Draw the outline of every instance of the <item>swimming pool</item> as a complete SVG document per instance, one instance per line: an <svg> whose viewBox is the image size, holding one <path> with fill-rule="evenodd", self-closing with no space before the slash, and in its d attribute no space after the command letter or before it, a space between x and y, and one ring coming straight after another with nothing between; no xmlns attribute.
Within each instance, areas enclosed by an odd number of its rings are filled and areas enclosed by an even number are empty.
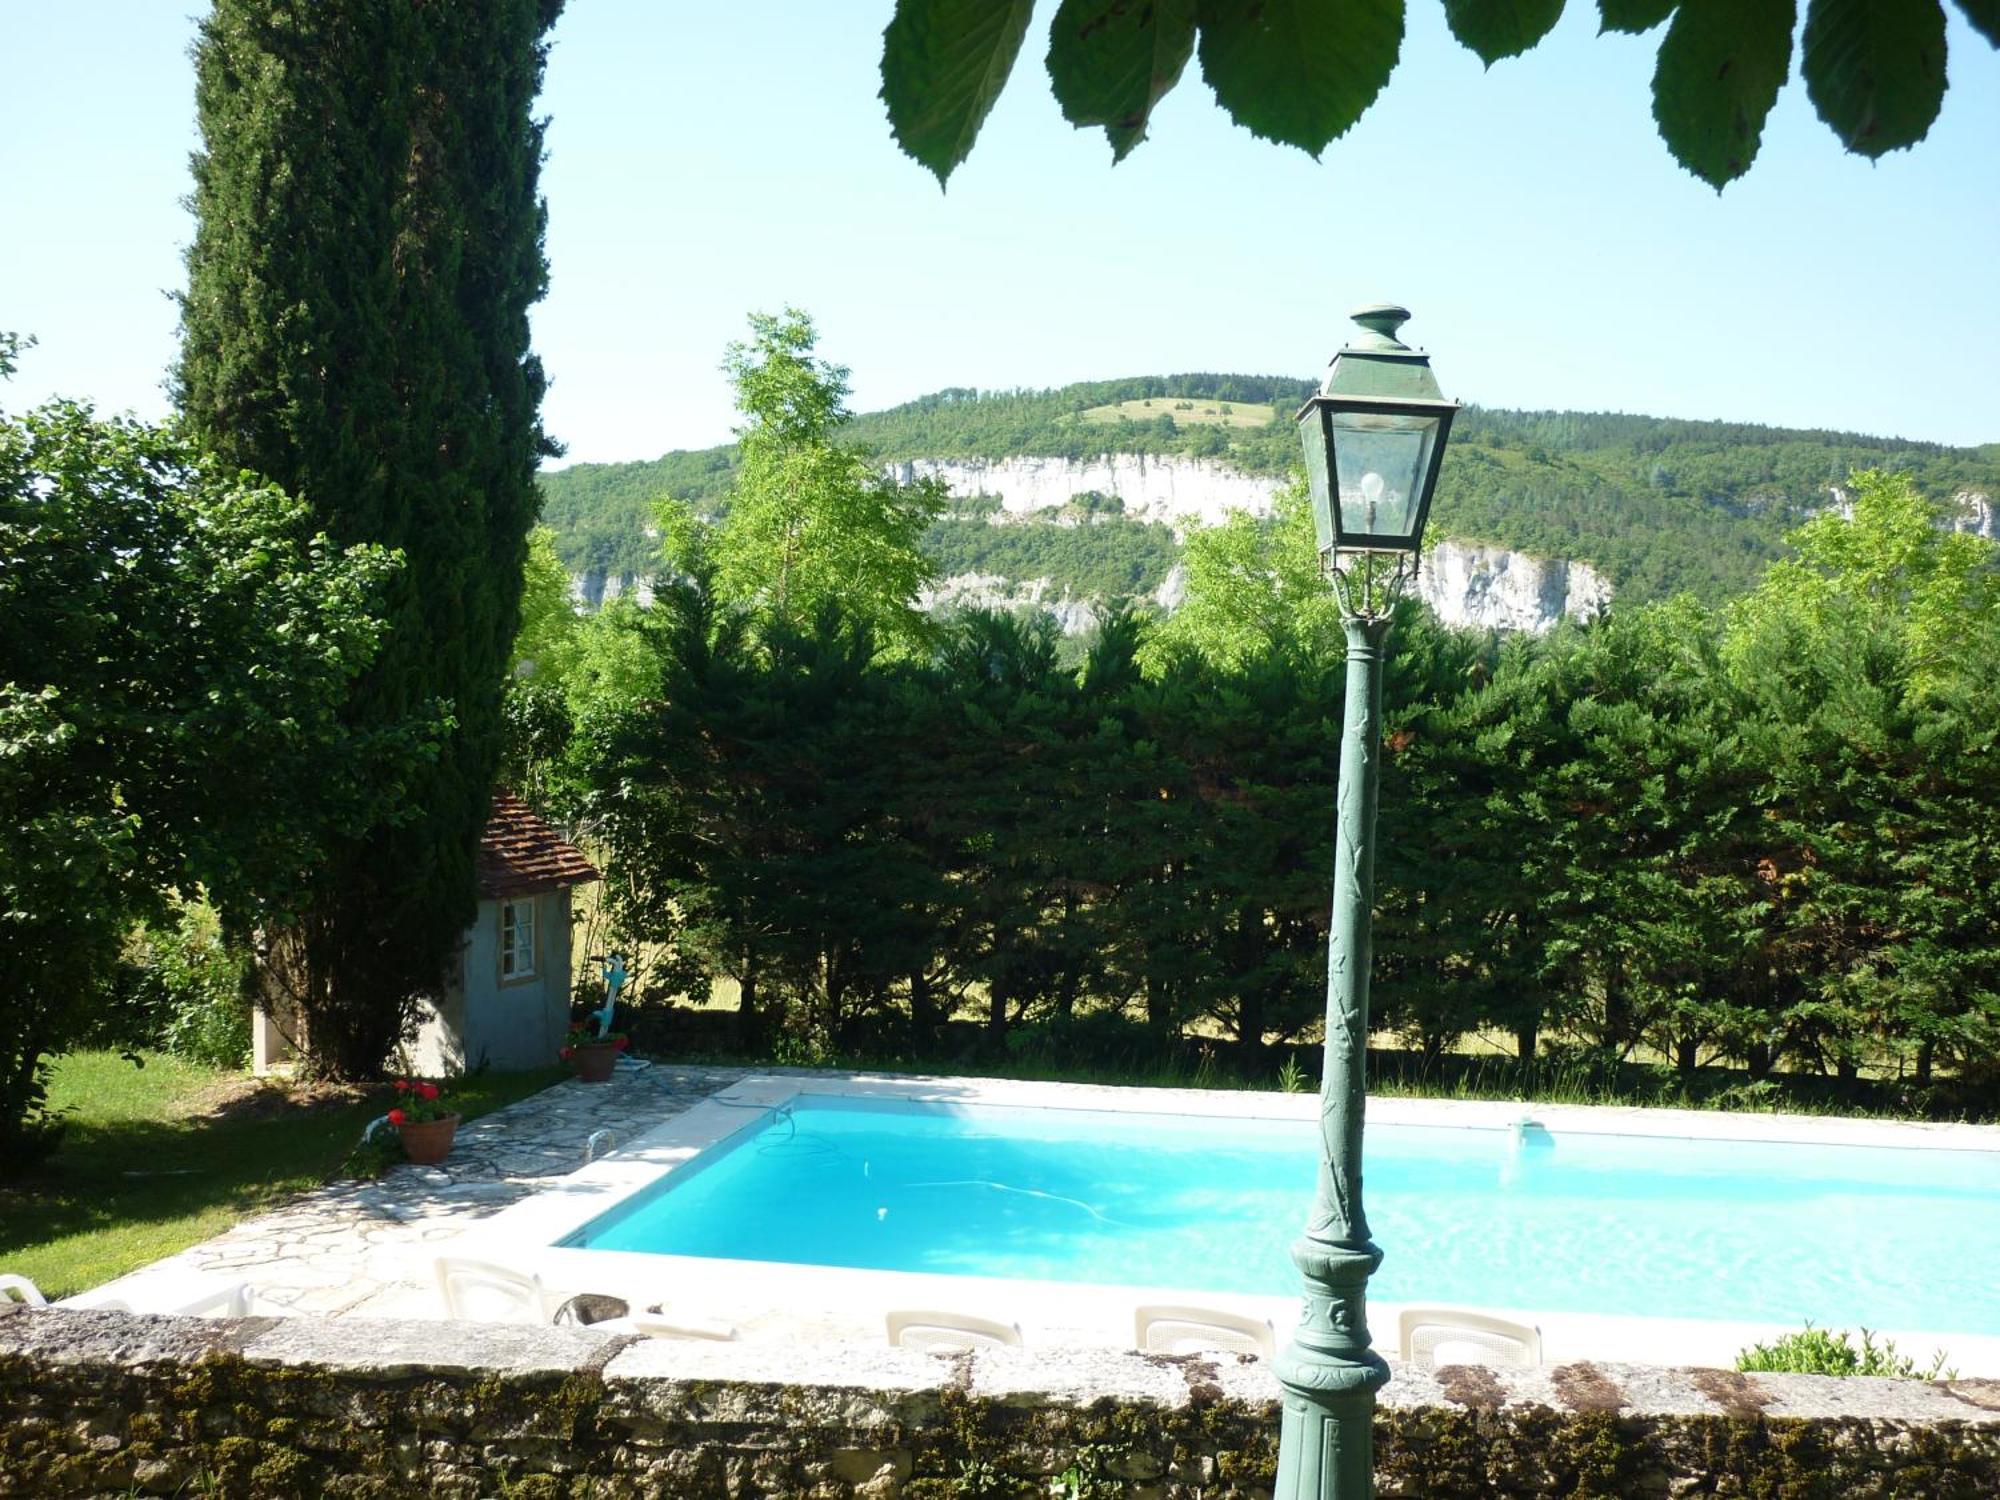
<svg viewBox="0 0 2000 1500"><path fill-rule="evenodd" d="M2000 1265L2000 1151L1719 1137L1580 1130L1506 1127L1489 1108L1481 1126L1370 1122L1366 1170L1370 1225L1388 1255L1370 1290L1376 1298L1698 1320L2000 1333L2000 1279L1981 1269ZM638 1183L555 1240L564 1249L979 1277L1287 1295L1298 1285L1285 1253L1309 1205L1317 1144L1312 1122L1296 1108L1261 1118L946 1102L801 1092L773 1107L745 1105L718 1141ZM1746 1137L1770 1130L1744 1121Z"/></svg>

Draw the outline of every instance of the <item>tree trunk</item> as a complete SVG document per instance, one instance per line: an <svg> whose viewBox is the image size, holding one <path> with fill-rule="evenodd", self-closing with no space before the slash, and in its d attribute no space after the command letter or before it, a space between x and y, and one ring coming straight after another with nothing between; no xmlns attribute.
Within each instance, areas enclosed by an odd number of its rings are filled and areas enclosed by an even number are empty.
<svg viewBox="0 0 2000 1500"><path fill-rule="evenodd" d="M1532 1063L1536 1058L1538 1043L1538 1021L1530 1020L1517 1025L1514 1029L1518 1060L1523 1064Z"/></svg>
<svg viewBox="0 0 2000 1500"><path fill-rule="evenodd" d="M1773 1061L1772 1050L1768 1042L1754 1041L1745 1045L1745 1059L1751 1081L1756 1082L1763 1081L1770 1073Z"/></svg>
<svg viewBox="0 0 2000 1500"><path fill-rule="evenodd" d="M1915 1061L1915 1083L1919 1086L1928 1086L1932 1083L1935 1054L1935 1044L1928 1039L1919 1045Z"/></svg>
<svg viewBox="0 0 2000 1500"><path fill-rule="evenodd" d="M1684 1075L1691 1075L1696 1071L1698 1064L1699 1038L1692 1034L1682 1034L1675 1039L1674 1048L1675 1067Z"/></svg>
<svg viewBox="0 0 2000 1500"><path fill-rule="evenodd" d="M1073 940L1073 924L1077 907L1074 896L1065 892L1063 899L1063 919L1059 929L1064 934L1064 949L1067 955L1060 968L1053 996L1057 1015L1066 1022L1073 1016L1081 979L1081 960Z"/></svg>
<svg viewBox="0 0 2000 1500"><path fill-rule="evenodd" d="M1260 987L1242 994L1239 1004L1237 1036L1238 1049L1244 1076L1253 1079L1261 1075L1264 1064L1264 1037L1267 1007L1265 995Z"/></svg>
<svg viewBox="0 0 2000 1500"><path fill-rule="evenodd" d="M941 1028L943 1019L937 1000L936 989L924 972L916 971L909 976L912 1028L921 1042L928 1044L935 1040Z"/></svg>
<svg viewBox="0 0 2000 1500"><path fill-rule="evenodd" d="M1245 907L1237 910L1235 926L1235 956L1241 991L1239 997L1237 1040L1241 1063L1246 1077L1257 1077L1262 1071L1264 1060L1264 1034L1266 1027L1268 996L1262 978L1253 978L1263 967L1261 962L1265 940L1264 913L1261 907Z"/></svg>
<svg viewBox="0 0 2000 1500"><path fill-rule="evenodd" d="M1633 1021L1630 1005L1622 983L1624 966L1615 960L1606 973L1604 999L1604 1038L1607 1045L1621 1051L1629 1044Z"/></svg>
<svg viewBox="0 0 2000 1500"><path fill-rule="evenodd" d="M754 1054L763 1046L763 1026L758 1004L758 986L755 976L747 972L739 977L739 1001L736 1024L738 1045L747 1052Z"/></svg>

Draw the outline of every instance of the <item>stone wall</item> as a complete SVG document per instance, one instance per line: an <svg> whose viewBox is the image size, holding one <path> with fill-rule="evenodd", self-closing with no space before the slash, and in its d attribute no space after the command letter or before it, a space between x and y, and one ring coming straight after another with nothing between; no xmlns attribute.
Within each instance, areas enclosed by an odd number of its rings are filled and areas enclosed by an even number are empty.
<svg viewBox="0 0 2000 1500"><path fill-rule="evenodd" d="M1275 1385L1260 1361L1073 1351L941 1356L885 1348L808 1349L635 1340L586 1330L299 1319L228 1322L0 1307L0 1494L42 1497L114 1495L533 1497L786 1497L798 1500L975 1500L1014 1496L1191 1500L1268 1495L1276 1444ZM1520 1373L1456 1367L1428 1376L1399 1368L1377 1415L1378 1493L1386 1498L1770 1496L1791 1500L1980 1500L2000 1494L2000 1382L1916 1383L1576 1365Z"/></svg>

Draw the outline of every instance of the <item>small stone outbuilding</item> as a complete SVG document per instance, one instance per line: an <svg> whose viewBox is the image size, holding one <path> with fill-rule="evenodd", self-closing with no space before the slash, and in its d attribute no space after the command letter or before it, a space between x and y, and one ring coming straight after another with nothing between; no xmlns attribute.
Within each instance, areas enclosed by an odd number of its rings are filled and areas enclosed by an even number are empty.
<svg viewBox="0 0 2000 1500"><path fill-rule="evenodd" d="M476 854L477 914L462 943L453 974L442 998L419 1003L417 1035L406 1050L409 1069L419 1076L444 1077L486 1066L506 1072L554 1064L568 1028L573 970L571 904L573 888L601 877L585 856L514 795L498 789ZM288 1059L292 1051L286 1029L259 1011L254 1026L254 1063L259 1072Z"/></svg>
<svg viewBox="0 0 2000 1500"><path fill-rule="evenodd" d="M438 1005L422 1004L417 1039L409 1048L412 1071L427 1076L442 1076L486 1066L503 1071L543 1067L556 1062L569 1022L572 976L572 888L601 878L585 856L511 793L498 790L477 854L478 912L460 952L456 974Z"/></svg>

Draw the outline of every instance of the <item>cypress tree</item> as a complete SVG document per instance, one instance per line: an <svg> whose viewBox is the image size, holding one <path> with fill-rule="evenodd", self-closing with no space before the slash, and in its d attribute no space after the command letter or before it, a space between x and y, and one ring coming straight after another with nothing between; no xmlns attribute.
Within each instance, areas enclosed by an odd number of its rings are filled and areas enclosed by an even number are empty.
<svg viewBox="0 0 2000 1500"><path fill-rule="evenodd" d="M402 720L432 700L447 706L455 724L435 760L406 768L406 818L341 845L319 871L301 920L274 945L268 969L305 1011L311 1065L336 1077L372 1074L399 1037L413 997L440 989L475 907L473 858L501 748L501 689L517 620L526 537L537 512L537 458L552 451L537 414L546 381L529 344L528 308L545 292L544 205L537 189L544 125L531 114L560 0L217 0L196 44L198 118L204 144L193 160L197 230L189 251L177 396L193 428L224 461L265 475L304 500L336 541L399 547L408 560L388 599L388 640L347 707L354 725Z"/></svg>

